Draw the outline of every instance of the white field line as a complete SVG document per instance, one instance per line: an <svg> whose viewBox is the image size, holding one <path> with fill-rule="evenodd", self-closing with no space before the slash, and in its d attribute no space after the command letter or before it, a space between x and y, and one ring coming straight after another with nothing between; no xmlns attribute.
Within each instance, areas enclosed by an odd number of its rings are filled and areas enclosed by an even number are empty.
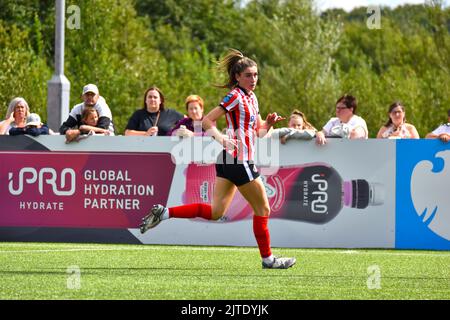
<svg viewBox="0 0 450 320"><path fill-rule="evenodd" d="M0 254L7 254L12 253L16 254L21 253L45 253L68 252L83 252L106 251L149 251L168 250L191 251L232 251L245 252L254 251L255 247L242 248L242 247L237 248L233 247L195 247L165 246L143 246L141 247L118 247L114 248L96 247L78 247L62 249L51 249L19 250L0 250ZM392 250L387 252L367 250L363 249L359 250L340 250L318 249L311 249L303 248L298 250L304 251L304 254L334 254L357 255L378 255L401 256L420 256L443 257L450 257L450 252L429 252L425 253L419 252L397 252ZM286 248L285 250L297 250L292 248Z"/></svg>

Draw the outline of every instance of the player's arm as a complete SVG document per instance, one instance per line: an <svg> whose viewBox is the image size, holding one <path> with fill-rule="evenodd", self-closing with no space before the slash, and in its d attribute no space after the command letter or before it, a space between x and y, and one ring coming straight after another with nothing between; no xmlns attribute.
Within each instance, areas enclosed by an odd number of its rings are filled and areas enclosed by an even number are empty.
<svg viewBox="0 0 450 320"><path fill-rule="evenodd" d="M268 133L275 123L285 120L287 118L280 116L275 112L276 113L272 113L268 114L265 121L263 120L262 119L260 115L258 115L257 124L257 129L258 137L262 138L263 137Z"/></svg>
<svg viewBox="0 0 450 320"><path fill-rule="evenodd" d="M215 124L217 120L221 117L226 114L225 108L218 106L212 110L203 118L202 125L204 130L206 131L207 135L212 137L219 143L223 146L228 148L231 150L237 147L237 143L236 142L221 134L221 133L217 128Z"/></svg>

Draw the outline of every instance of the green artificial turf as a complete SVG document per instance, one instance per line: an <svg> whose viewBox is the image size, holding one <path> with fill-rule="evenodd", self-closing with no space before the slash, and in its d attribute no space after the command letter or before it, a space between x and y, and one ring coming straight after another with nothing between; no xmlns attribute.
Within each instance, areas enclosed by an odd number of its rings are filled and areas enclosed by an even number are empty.
<svg viewBox="0 0 450 320"><path fill-rule="evenodd" d="M201 300L208 299L220 300L239 299L433 299L450 299L450 252L444 251L357 250L311 249L273 249L274 253L297 258L297 264L289 270L262 270L257 248L176 246L22 243L0 243L0 299L177 299Z"/></svg>

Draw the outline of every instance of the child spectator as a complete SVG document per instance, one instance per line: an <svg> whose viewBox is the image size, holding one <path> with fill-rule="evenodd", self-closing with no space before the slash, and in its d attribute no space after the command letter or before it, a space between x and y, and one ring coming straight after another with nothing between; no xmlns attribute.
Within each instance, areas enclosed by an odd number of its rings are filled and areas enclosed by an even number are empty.
<svg viewBox="0 0 450 320"><path fill-rule="evenodd" d="M93 84L88 84L83 87L81 99L82 98L83 102L73 107L67 119L61 126L59 130L61 134L65 134L68 142L75 140L79 137L81 133L78 128L81 126L81 114L85 108L93 108L97 110L99 117L97 127L109 130L111 135L114 135L114 128L112 120L112 113L104 98L99 95L99 90L97 86Z"/></svg>
<svg viewBox="0 0 450 320"><path fill-rule="evenodd" d="M291 113L288 124L288 127L281 128L273 130L272 135L273 138L279 138L281 143L284 144L286 143L288 139L293 139L310 140L314 138L317 130L308 122L306 117L303 112L296 109Z"/></svg>
<svg viewBox="0 0 450 320"><path fill-rule="evenodd" d="M17 127L10 128L9 135L13 136L26 134L28 135L37 136L42 135L46 135L50 134L50 132L48 126L42 123L39 115L35 113L32 113L27 117L25 127L21 128Z"/></svg>
<svg viewBox="0 0 450 320"><path fill-rule="evenodd" d="M88 133L92 131L92 132L96 134L109 135L110 131L109 130L98 127L99 116L98 111L94 108L92 108L88 107L83 110L81 117L81 123L82 123L79 128L79 129L82 133Z"/></svg>

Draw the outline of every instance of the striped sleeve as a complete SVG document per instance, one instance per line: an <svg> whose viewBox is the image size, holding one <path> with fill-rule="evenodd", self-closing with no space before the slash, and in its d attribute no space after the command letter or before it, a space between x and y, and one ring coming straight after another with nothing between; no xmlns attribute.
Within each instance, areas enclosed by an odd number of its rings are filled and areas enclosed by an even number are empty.
<svg viewBox="0 0 450 320"><path fill-rule="evenodd" d="M239 97L239 93L237 92L231 92L226 96L224 97L220 104L220 106L226 110L228 112L233 111L237 106L238 108L240 100Z"/></svg>

